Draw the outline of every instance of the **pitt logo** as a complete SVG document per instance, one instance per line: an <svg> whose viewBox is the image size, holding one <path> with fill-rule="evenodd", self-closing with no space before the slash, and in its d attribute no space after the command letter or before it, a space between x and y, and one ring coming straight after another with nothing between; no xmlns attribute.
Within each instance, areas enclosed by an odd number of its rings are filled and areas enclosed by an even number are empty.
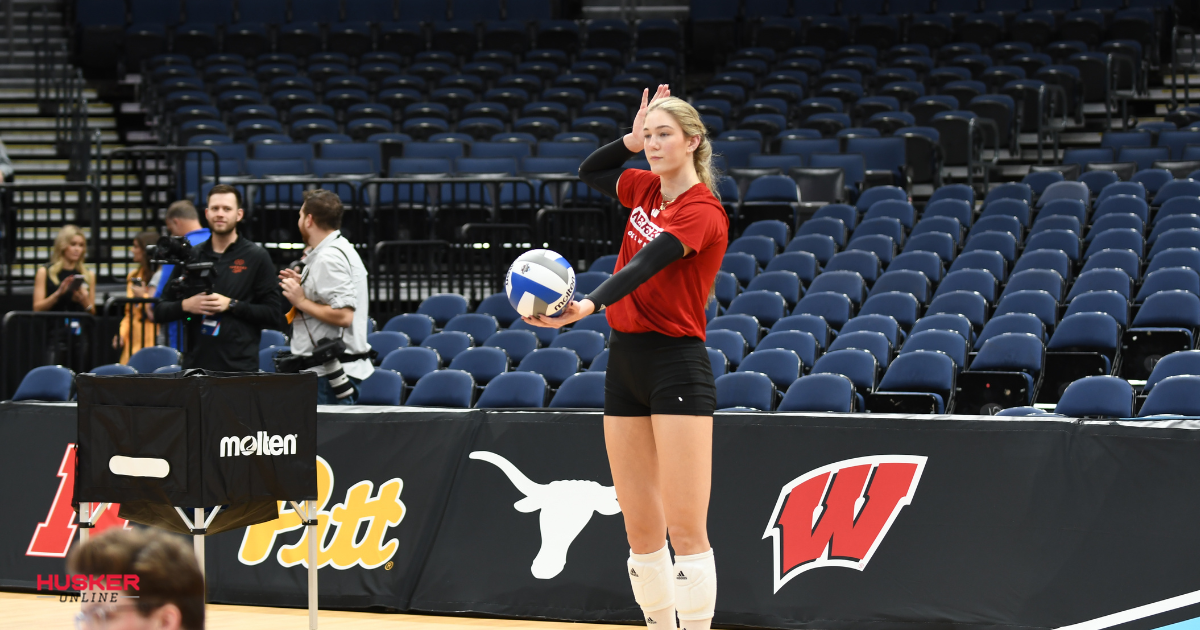
<svg viewBox="0 0 1200 630"><path fill-rule="evenodd" d="M230 270L235 274L241 273L247 269L244 259L235 259L234 263L230 266Z"/></svg>
<svg viewBox="0 0 1200 630"><path fill-rule="evenodd" d="M25 556L65 558L78 530L76 513L72 506L76 461L74 444L67 444L66 449L57 474L61 480L45 521L37 525ZM119 504L111 504L100 516L95 525L93 535L113 527L128 528L128 521L118 517ZM98 504L93 504L92 510L98 509Z"/></svg>
<svg viewBox="0 0 1200 630"><path fill-rule="evenodd" d="M789 580L808 570L835 565L863 571L902 508L910 503L928 458L922 456L882 455L843 460L808 472L783 486L763 538L773 537L774 561L774 591L778 592Z"/></svg>
<svg viewBox="0 0 1200 630"><path fill-rule="evenodd" d="M361 481L348 488L343 501L326 510L334 485L334 471L323 458L317 456L318 504L318 567L331 566L339 571L358 566L371 570L389 562L400 546L396 539L385 539L388 529L399 524L408 510L399 497L403 487L402 479L393 478L381 484L377 493L371 481ZM304 533L294 544L281 546L277 554L278 563L285 568L300 565L307 567L307 530L296 512L279 502L280 518L246 528L237 559L245 565L258 565L269 557L279 535L303 528ZM358 531L365 522L365 534Z"/></svg>
<svg viewBox="0 0 1200 630"><path fill-rule="evenodd" d="M653 223L642 207L639 206L633 210L629 218L630 224L637 235L642 236L639 240L636 235L630 234L643 246L656 237L664 230Z"/></svg>

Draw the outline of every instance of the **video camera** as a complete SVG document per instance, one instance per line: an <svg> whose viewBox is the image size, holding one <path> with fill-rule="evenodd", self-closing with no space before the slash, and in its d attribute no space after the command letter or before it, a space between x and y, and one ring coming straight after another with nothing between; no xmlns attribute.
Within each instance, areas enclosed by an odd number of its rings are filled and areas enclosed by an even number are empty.
<svg viewBox="0 0 1200 630"><path fill-rule="evenodd" d="M175 265L182 272L170 282L183 298L203 293L212 293L215 280L213 272L214 265L210 262L191 262L194 248L185 236L162 236L156 244L148 247L146 253L151 263Z"/></svg>
<svg viewBox="0 0 1200 630"><path fill-rule="evenodd" d="M289 352L282 352L274 356L274 361L277 373L298 373L305 369L322 366L326 369L328 378L332 391L339 400L353 394L353 387L343 369L340 359L347 352L347 347L341 339L335 338L326 338L315 344L311 356L294 355Z"/></svg>

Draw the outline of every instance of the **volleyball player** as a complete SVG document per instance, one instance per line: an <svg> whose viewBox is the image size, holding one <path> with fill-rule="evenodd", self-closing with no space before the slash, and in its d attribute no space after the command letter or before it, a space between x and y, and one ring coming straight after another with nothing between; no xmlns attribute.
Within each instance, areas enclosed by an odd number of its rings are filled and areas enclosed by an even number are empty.
<svg viewBox="0 0 1200 630"><path fill-rule="evenodd" d="M711 149L700 115L688 102L670 96L668 86L660 85L648 104L646 89L630 134L597 150L580 165L580 178L591 187L631 208L614 275L558 317L525 318L532 325L562 327L603 309L612 328L605 386L605 439L615 487L624 516L629 544L628 573L648 626L675 626L676 609L684 630L708 630L715 610L716 574L706 523L711 484L712 418L716 403L715 383L705 345L706 308L727 246L728 218L717 196ZM624 168L625 161L644 149L652 171ZM677 553L672 567L666 535Z"/></svg>

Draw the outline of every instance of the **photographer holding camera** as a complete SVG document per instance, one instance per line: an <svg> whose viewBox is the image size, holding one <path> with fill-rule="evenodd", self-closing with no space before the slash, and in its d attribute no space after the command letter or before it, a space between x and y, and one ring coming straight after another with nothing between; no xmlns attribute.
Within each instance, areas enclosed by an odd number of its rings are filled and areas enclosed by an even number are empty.
<svg viewBox="0 0 1200 630"><path fill-rule="evenodd" d="M304 258L302 271L290 268L278 274L283 295L292 305L292 355L277 359L277 372L311 371L318 375L318 404L355 404L358 396L357 385L372 374L371 349L367 342L368 300L367 271L353 245L340 234L343 207L338 196L331 191L319 189L305 192L304 201L299 213L298 227L308 250Z"/></svg>
<svg viewBox="0 0 1200 630"><path fill-rule="evenodd" d="M194 247L181 237L165 237L154 251L155 262L176 263L174 274L162 292L162 300L155 306L154 319L161 323L185 319L186 349L182 367L228 372L257 372L259 344L263 328L282 329L282 298L275 283L275 267L266 250L247 239L238 238L237 225L244 215L238 190L228 185L217 185L210 190L205 214L211 230L211 238Z"/></svg>

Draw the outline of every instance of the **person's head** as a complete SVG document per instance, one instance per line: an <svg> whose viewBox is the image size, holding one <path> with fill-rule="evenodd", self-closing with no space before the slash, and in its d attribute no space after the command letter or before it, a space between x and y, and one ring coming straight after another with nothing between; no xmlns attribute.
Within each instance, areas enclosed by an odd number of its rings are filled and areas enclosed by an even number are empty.
<svg viewBox="0 0 1200 630"><path fill-rule="evenodd" d="M179 200L169 205L163 222L172 236L183 236L202 227L200 223L197 210L192 202L187 200Z"/></svg>
<svg viewBox="0 0 1200 630"><path fill-rule="evenodd" d="M310 246L315 246L329 233L340 229L344 209L339 197L333 192L322 189L317 189L304 192L304 201L299 213L298 227L305 243Z"/></svg>
<svg viewBox="0 0 1200 630"><path fill-rule="evenodd" d="M634 131L644 135L646 156L650 163L652 171L661 176L693 170L702 183L708 186L713 195L719 198L716 185L717 176L712 165L712 149L704 124L697 111L692 105L677 97L669 97L655 101L648 107L644 129Z"/></svg>
<svg viewBox="0 0 1200 630"><path fill-rule="evenodd" d="M61 228L55 240L51 258L51 264L63 262L69 267L75 267L83 263L86 255L87 242L84 233L77 225L67 224Z"/></svg>
<svg viewBox="0 0 1200 630"><path fill-rule="evenodd" d="M147 254L148 248L156 244L160 237L159 233L152 231L143 231L136 235L133 240L131 250L131 254L133 261L139 265L139 270L145 279L149 279L151 266Z"/></svg>
<svg viewBox="0 0 1200 630"><path fill-rule="evenodd" d="M225 235L235 232L238 223L243 219L244 212L241 206L241 196L237 189L230 185L218 184L211 189L209 193L205 215L213 235Z"/></svg>
<svg viewBox="0 0 1200 630"><path fill-rule="evenodd" d="M85 618L92 620L104 619L106 630L160 629L165 630L203 630L205 614L205 585L192 546L178 537L153 529L128 529L112 528L71 550L67 563L69 573L88 575L137 575L138 589L123 593L137 598L118 597L116 602L86 604L83 610Z"/></svg>

